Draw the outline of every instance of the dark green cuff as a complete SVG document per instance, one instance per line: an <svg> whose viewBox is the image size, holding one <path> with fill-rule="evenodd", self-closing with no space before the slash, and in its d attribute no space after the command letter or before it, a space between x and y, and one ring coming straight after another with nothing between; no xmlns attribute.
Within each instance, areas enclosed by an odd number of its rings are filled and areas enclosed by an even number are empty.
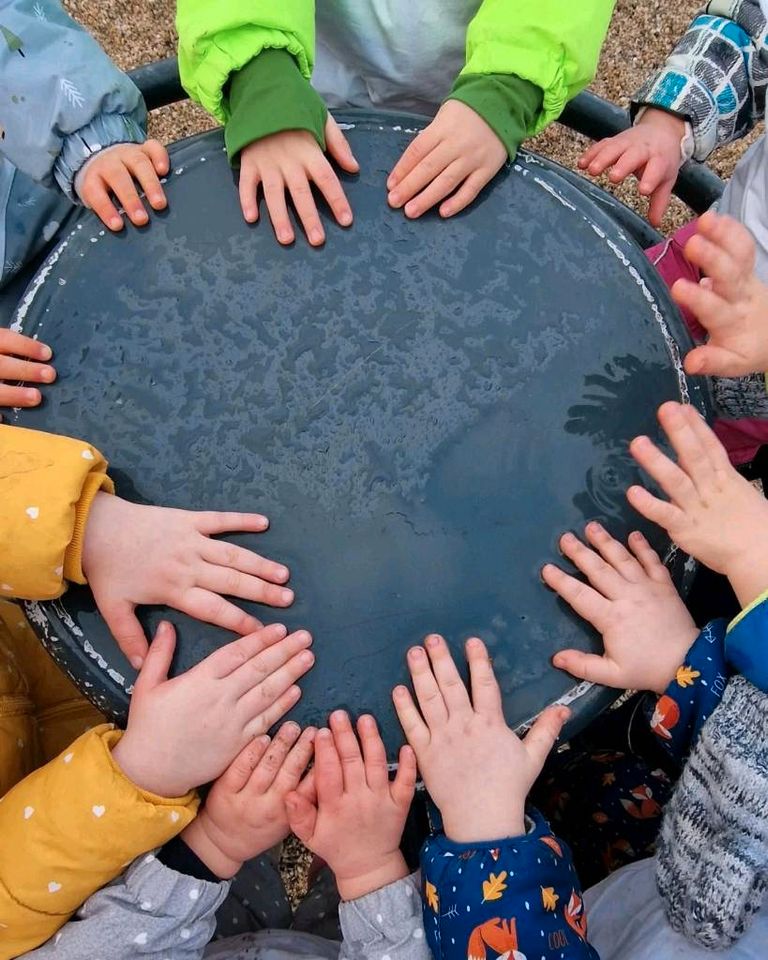
<svg viewBox="0 0 768 960"><path fill-rule="evenodd" d="M493 130L507 149L510 158L514 157L521 142L529 135L543 106L543 91L534 84L513 75L486 74L459 75L448 98L461 101L477 112Z"/></svg>
<svg viewBox="0 0 768 960"><path fill-rule="evenodd" d="M324 132L327 110L322 100L302 74L292 55L284 49L265 49L230 79L228 105L230 118L225 127L225 143L230 162L235 165L241 150L251 143L272 134L288 130L307 130L314 136L321 148L325 150Z"/></svg>

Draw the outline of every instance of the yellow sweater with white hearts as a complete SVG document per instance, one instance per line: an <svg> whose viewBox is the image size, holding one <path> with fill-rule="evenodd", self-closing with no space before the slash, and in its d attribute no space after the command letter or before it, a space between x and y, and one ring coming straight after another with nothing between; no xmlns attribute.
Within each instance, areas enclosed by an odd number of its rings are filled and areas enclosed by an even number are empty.
<svg viewBox="0 0 768 960"><path fill-rule="evenodd" d="M111 749L120 737L78 693L41 648L18 605L0 599L0 960L18 957L49 939L89 895L118 875L130 860L170 839L193 818L198 803L195 795L166 800L143 792L126 779L112 759ZM0 424L0 596L49 600L62 594L68 581L85 583L81 562L83 535L91 503L98 491L113 492L105 460L94 447L79 441Z"/></svg>

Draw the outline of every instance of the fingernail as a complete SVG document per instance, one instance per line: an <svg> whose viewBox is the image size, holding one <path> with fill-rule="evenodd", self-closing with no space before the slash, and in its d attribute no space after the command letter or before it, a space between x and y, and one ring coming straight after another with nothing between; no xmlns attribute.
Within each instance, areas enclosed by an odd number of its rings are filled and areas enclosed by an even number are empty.
<svg viewBox="0 0 768 960"><path fill-rule="evenodd" d="M287 579L289 575L289 571L287 567L283 566L279 566L276 571L276 576L281 579Z"/></svg>
<svg viewBox="0 0 768 960"><path fill-rule="evenodd" d="M46 361L51 359L52 355L52 350L48 345L44 344L40 344L40 355L42 360Z"/></svg>
<svg viewBox="0 0 768 960"><path fill-rule="evenodd" d="M311 230L309 236L309 240L312 245L318 245L322 243L324 239L324 236L322 232L318 230Z"/></svg>
<svg viewBox="0 0 768 960"><path fill-rule="evenodd" d="M317 735L317 739L328 739L332 736L331 732L328 728L324 727L318 730Z"/></svg>
<svg viewBox="0 0 768 960"><path fill-rule="evenodd" d="M343 722L347 717L346 711L340 709L332 712L331 716L330 718L332 722Z"/></svg>
<svg viewBox="0 0 768 960"><path fill-rule="evenodd" d="M437 635L432 634L427 636L425 642L428 647L433 648L439 645L440 637Z"/></svg>
<svg viewBox="0 0 768 960"><path fill-rule="evenodd" d="M422 647L412 647L408 652L408 656L414 659L421 659L424 657L425 653Z"/></svg>
<svg viewBox="0 0 768 960"><path fill-rule="evenodd" d="M109 228L113 230L119 230L122 228L123 224L122 220L118 217L114 217L109 219Z"/></svg>
<svg viewBox="0 0 768 960"><path fill-rule="evenodd" d="M294 599L294 595L293 591L289 589L284 589L286 590L281 591L281 599L284 604L288 605L292 603Z"/></svg>
<svg viewBox="0 0 768 960"><path fill-rule="evenodd" d="M311 651L307 650L301 654L301 661L303 664L312 665L315 660L315 656Z"/></svg>
<svg viewBox="0 0 768 960"><path fill-rule="evenodd" d="M55 371L50 367L43 367L40 372L41 378L44 382L52 382L55 378Z"/></svg>
<svg viewBox="0 0 768 960"><path fill-rule="evenodd" d="M287 721L284 725L284 729L286 729L288 733L295 734L300 732L300 727L296 722L292 721Z"/></svg>
<svg viewBox="0 0 768 960"><path fill-rule="evenodd" d="M312 642L312 637L309 631L301 629L295 632L295 637L299 642L303 642L309 644Z"/></svg>
<svg viewBox="0 0 768 960"><path fill-rule="evenodd" d="M24 396L27 401L33 404L39 403L41 399L41 395L38 389L32 388L28 388L24 390Z"/></svg>
<svg viewBox="0 0 768 960"><path fill-rule="evenodd" d="M480 639L472 637L468 639L466 645L468 649L478 649L481 647L481 643Z"/></svg>
<svg viewBox="0 0 768 960"><path fill-rule="evenodd" d="M389 194L388 201L390 205L397 206L400 202L400 196L397 191L393 191Z"/></svg>
<svg viewBox="0 0 768 960"><path fill-rule="evenodd" d="M397 685L393 690L393 697L402 698L407 692L407 688L402 685Z"/></svg>
<svg viewBox="0 0 768 960"><path fill-rule="evenodd" d="M144 662L144 658L137 655L130 658L131 665L134 669L138 671L142 668Z"/></svg>
<svg viewBox="0 0 768 960"><path fill-rule="evenodd" d="M291 243L293 239L290 233L284 231L280 231L278 235L279 242L285 244Z"/></svg>
<svg viewBox="0 0 768 960"><path fill-rule="evenodd" d="M351 225L353 218L351 211L345 211L340 214L339 219L339 223L343 226L347 226Z"/></svg>

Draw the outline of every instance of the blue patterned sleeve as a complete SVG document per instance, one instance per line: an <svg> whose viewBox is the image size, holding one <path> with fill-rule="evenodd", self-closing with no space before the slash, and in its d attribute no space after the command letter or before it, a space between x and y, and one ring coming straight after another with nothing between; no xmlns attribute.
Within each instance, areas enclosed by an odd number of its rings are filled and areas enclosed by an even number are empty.
<svg viewBox="0 0 768 960"><path fill-rule="evenodd" d="M18 169L45 187L57 186L73 202L77 200L74 190L74 178L87 159L107 147L122 142L143 142L145 138L146 108L140 92L133 82L113 64L95 40L70 18L58 0L14 0L0 4L0 101L3 105L0 151Z"/></svg>
<svg viewBox="0 0 768 960"><path fill-rule="evenodd" d="M768 40L765 17L758 0L710 0L701 15L696 17L661 69L647 80L633 98L633 108L652 106L686 117L691 123L694 140L694 159L705 160L716 147L743 137L764 116L766 85L768 81Z"/></svg>
<svg viewBox="0 0 768 960"><path fill-rule="evenodd" d="M768 593L764 593L745 609L730 625L726 637L726 657L733 669L742 675L761 691L768 694Z"/></svg>
<svg viewBox="0 0 768 960"><path fill-rule="evenodd" d="M526 819L528 831L524 836L470 844L454 843L441 834L429 837L422 850L421 859L424 924L428 944L435 960L495 960L502 955L512 960L599 960L598 954L587 942L587 924L580 887L568 847L553 835L544 818L536 810L530 810Z"/></svg>
<svg viewBox="0 0 768 960"><path fill-rule="evenodd" d="M675 677L663 695L650 702L646 710L651 729L667 753L678 763L682 763L694 744L704 723L722 699L729 676L725 655L726 620L715 620L705 627L691 648L685 662L678 670Z"/></svg>

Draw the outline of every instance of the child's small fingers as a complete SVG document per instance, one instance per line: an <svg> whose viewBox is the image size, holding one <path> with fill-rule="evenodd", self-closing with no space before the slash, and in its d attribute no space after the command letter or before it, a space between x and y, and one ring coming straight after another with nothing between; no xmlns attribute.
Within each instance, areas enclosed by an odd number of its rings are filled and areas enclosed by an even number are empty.
<svg viewBox="0 0 768 960"><path fill-rule="evenodd" d="M276 780L290 752L300 737L301 729L298 724L292 721L283 723L260 758L257 765L253 769L248 782L248 790L258 794L266 792Z"/></svg>
<svg viewBox="0 0 768 960"><path fill-rule="evenodd" d="M741 223L732 217L718 214L711 209L700 218L697 225L699 234L705 237L729 253L734 262L738 264L742 275L752 273L755 265L756 249L754 238L748 229Z"/></svg>
<svg viewBox="0 0 768 960"><path fill-rule="evenodd" d="M454 191L466 178L469 172L463 159L456 159L450 164L416 196L407 203L404 208L406 216L412 219L417 218L437 204Z"/></svg>
<svg viewBox="0 0 768 960"><path fill-rule="evenodd" d="M660 407L657 415L660 423L678 458L678 463L700 494L709 488L712 480L714 463L712 456L712 447L704 441L710 431L692 407L674 402L667 402ZM699 429L697 422L702 423L703 429Z"/></svg>
<svg viewBox="0 0 768 960"><path fill-rule="evenodd" d="M335 710L330 717L329 724L334 737L336 748L340 761L343 775L344 789L348 791L361 789L366 784L365 768L359 742L347 712L343 710Z"/></svg>
<svg viewBox="0 0 768 960"><path fill-rule="evenodd" d="M124 222L117 209L110 199L106 184L100 179L93 179L93 183L89 181L84 185L81 196L84 205L93 210L97 217L112 231L119 231L124 227Z"/></svg>
<svg viewBox="0 0 768 960"><path fill-rule="evenodd" d="M450 713L470 712L471 708L468 692L445 640L437 634L430 634L425 639L424 645L428 654L434 676L444 703Z"/></svg>
<svg viewBox="0 0 768 960"><path fill-rule="evenodd" d="M336 221L342 226L347 227L351 225L353 220L353 215L351 207L341 184L335 172L324 157L318 157L313 164L311 172L312 178L325 199Z"/></svg>
<svg viewBox="0 0 768 960"><path fill-rule="evenodd" d="M578 159L578 164L579 168L584 169L589 166L591 161L602 149L605 142L604 140L594 142L585 150L582 153Z"/></svg>
<svg viewBox="0 0 768 960"><path fill-rule="evenodd" d="M348 173L357 173L360 168L347 139L333 117L329 114L326 124L325 132L326 136L326 148L330 156Z"/></svg>
<svg viewBox="0 0 768 960"><path fill-rule="evenodd" d="M269 735L262 735L249 742L218 780L229 793L240 793L247 785L253 772L257 767L265 753L271 741Z"/></svg>
<svg viewBox="0 0 768 960"><path fill-rule="evenodd" d="M643 570L633 555L600 524L593 521L586 526L585 533L591 545L597 549L604 560L625 579L630 582L638 582L643 579Z"/></svg>
<svg viewBox="0 0 768 960"><path fill-rule="evenodd" d="M341 763L332 731L326 727L317 731L315 742L315 784L319 805L331 803L342 795L344 788L344 777Z"/></svg>
<svg viewBox="0 0 768 960"><path fill-rule="evenodd" d="M686 279L681 278L674 283L671 290L672 296L677 304L690 310L710 334L715 333L719 328L726 327L733 321L733 306L722 297L709 285L698 284Z"/></svg>
<svg viewBox="0 0 768 960"><path fill-rule="evenodd" d="M687 472L675 463L668 457L647 437L637 437L630 443L629 452L638 464L660 487L675 503L680 504L688 502L695 493L695 487ZM670 440L674 448L674 443L671 436Z"/></svg>
<svg viewBox="0 0 768 960"><path fill-rule="evenodd" d="M293 603L294 593L290 588L267 581L255 576L248 575L230 567L218 566L208 563L204 563L194 571L196 586L220 596L229 596L261 603L275 607L287 607Z"/></svg>
<svg viewBox="0 0 768 960"><path fill-rule="evenodd" d="M711 278L718 293L728 301L737 301L742 293L744 274L742 264L738 262L729 250L713 242L701 234L696 234L685 245L685 257L706 275Z"/></svg>
<svg viewBox="0 0 768 960"><path fill-rule="evenodd" d="M153 209L158 210L164 209L167 205L167 200L154 167L149 158L143 154L139 154L137 158L128 165L133 176L140 186L151 205Z"/></svg>
<svg viewBox="0 0 768 960"><path fill-rule="evenodd" d="M92 586L94 595L101 614L122 653L135 669L141 669L148 653L148 645L144 630L135 613L135 606L127 600L102 600L99 586ZM157 650L167 651L166 641L162 638ZM175 633L169 624L170 634L174 637L174 642L170 648L172 656L175 645ZM158 636L163 636L169 632L165 628L162 635L159 628L153 646ZM156 659L156 665L161 662Z"/></svg>
<svg viewBox="0 0 768 960"><path fill-rule="evenodd" d="M664 501L654 496L642 486L634 485L627 490L627 499L630 504L641 516L663 528L669 533L679 524L683 516L682 511L676 506L668 501Z"/></svg>
<svg viewBox="0 0 768 960"><path fill-rule="evenodd" d="M648 213L648 220L655 226L660 226L661 224L671 199L674 181L670 180L663 180L650 194L650 203Z"/></svg>
<svg viewBox="0 0 768 960"><path fill-rule="evenodd" d="M149 139L141 146L141 150L148 156L155 170L159 176L164 176L169 172L170 166L170 162L168 153L164 145L155 139Z"/></svg>
<svg viewBox="0 0 768 960"><path fill-rule="evenodd" d="M370 715L363 715L358 719L357 728L362 748L366 781L369 787L374 790L382 788L388 783L388 770L386 752L375 718Z"/></svg>
<svg viewBox="0 0 768 960"><path fill-rule="evenodd" d="M428 745L430 740L430 732L415 703L410 690L401 684L393 689L392 698L399 722L408 741L417 751Z"/></svg>
<svg viewBox="0 0 768 960"><path fill-rule="evenodd" d="M414 796L417 774L417 765L415 752L412 747L405 745L400 749L398 768L394 779L390 787L390 794L395 803L405 810L409 808Z"/></svg>
<svg viewBox="0 0 768 960"><path fill-rule="evenodd" d="M245 160L240 171L238 186L238 191L242 213L247 223L254 223L258 221L259 217L258 190L262 179L257 169L245 166Z"/></svg>
<svg viewBox="0 0 768 960"><path fill-rule="evenodd" d="M489 719L497 719L503 715L501 693L486 646L479 638L474 637L467 640L465 649L469 667L473 710Z"/></svg>
<svg viewBox="0 0 768 960"><path fill-rule="evenodd" d="M390 206L397 208L401 208L441 174L455 159L455 155L449 144L441 142L410 171L390 192L387 199Z"/></svg>
<svg viewBox="0 0 768 960"><path fill-rule="evenodd" d="M561 570L553 564L547 564L542 568L541 575L544 583L566 602L577 614L600 630L602 625L610 610L610 601L588 585Z"/></svg>
<svg viewBox="0 0 768 960"><path fill-rule="evenodd" d="M589 174L595 176L602 174L606 169L617 161L627 149L627 144L618 138L609 138L594 145L595 148L590 157L587 167Z"/></svg>
<svg viewBox="0 0 768 960"><path fill-rule="evenodd" d="M284 565L268 559L248 549L223 541L216 540L205 537L201 550L202 559L218 566L234 569L248 575L257 577L275 584L284 584L290 577L289 568Z"/></svg>
<svg viewBox="0 0 768 960"><path fill-rule="evenodd" d="M446 723L448 716L448 711L443 696L433 672L432 666L423 647L418 645L408 651L407 660L418 705L425 720L430 727Z"/></svg>
<svg viewBox="0 0 768 960"><path fill-rule="evenodd" d="M669 578L669 573L658 554L651 546L643 534L638 531L633 531L629 536L628 542L632 551L648 576L658 582L667 582Z"/></svg>
<svg viewBox="0 0 768 960"><path fill-rule="evenodd" d="M8 355L25 358L42 362L48 362L52 357L52 350L47 344L7 328L0 328L0 363L3 356ZM0 379L2 374L0 369Z"/></svg>
<svg viewBox="0 0 768 960"><path fill-rule="evenodd" d="M0 380L15 381L22 383L52 383L56 378L56 371L52 366L27 359L19 359L14 357L0 356Z"/></svg>
<svg viewBox="0 0 768 960"><path fill-rule="evenodd" d="M648 149L644 146L632 146L625 150L613 165L609 173L609 178L612 183L620 183L629 175L638 171L644 167L648 161Z"/></svg>
<svg viewBox="0 0 768 960"><path fill-rule="evenodd" d="M176 633L174 628L168 621L162 621L158 626L141 665L140 672L135 684L137 693L142 693L153 689L167 679L176 646ZM121 615L121 611L117 609L104 614L104 607L99 607L108 624L115 624L115 618Z"/></svg>
<svg viewBox="0 0 768 960"><path fill-rule="evenodd" d="M617 573L616 569L591 547L586 545L572 533L568 532L562 535L559 542L560 549L563 555L574 564L578 570L586 576L590 584L605 597L613 597L622 587L622 577Z"/></svg>
<svg viewBox="0 0 768 960"><path fill-rule="evenodd" d="M185 591L178 601L171 604L182 612L195 619L218 626L240 636L246 636L261 628L262 624L258 620L218 594L197 586Z"/></svg>
<svg viewBox="0 0 768 960"><path fill-rule="evenodd" d="M713 430L695 407L691 404L681 405L680 411L683 417L688 421L691 431L696 435L697 439L707 456L710 465L719 471L724 470L729 472L736 473L730 461L727 451Z"/></svg>
<svg viewBox="0 0 768 960"><path fill-rule="evenodd" d="M0 407L21 408L28 408L37 406L41 403L42 397L41 392L35 388L20 387L12 386L0 383Z"/></svg>
<svg viewBox="0 0 768 960"><path fill-rule="evenodd" d="M317 800L317 794L315 782L315 776L314 767L311 767L302 778L296 789L296 791L312 803L316 804ZM314 752L314 741L317 731L313 729L313 754Z"/></svg>
<svg viewBox="0 0 768 960"><path fill-rule="evenodd" d="M302 169L298 168L286 175L286 183L297 215L311 246L321 246L325 241L325 234L306 172Z"/></svg>
<svg viewBox="0 0 768 960"><path fill-rule="evenodd" d="M288 245L294 242L295 235L288 211L285 195L285 184L281 175L265 174L263 181L264 196L271 222L278 242L282 245Z"/></svg>
<svg viewBox="0 0 768 960"><path fill-rule="evenodd" d="M103 175L107 185L117 198L132 223L136 226L143 226L148 222L149 218L137 191L132 175L124 164L120 163L113 166Z"/></svg>
<svg viewBox="0 0 768 960"><path fill-rule="evenodd" d="M289 686L282 694L276 694L274 698L270 698L270 705L261 712L256 714L245 729L245 735L249 737L255 737L269 730L277 723L297 704L301 697L301 688L296 684Z"/></svg>
<svg viewBox="0 0 768 960"><path fill-rule="evenodd" d="M459 213L473 202L495 173L490 173L486 171L475 171L467 178L457 192L446 200L439 208L440 217L449 218Z"/></svg>
<svg viewBox="0 0 768 960"><path fill-rule="evenodd" d="M388 177L386 184L387 190L392 191L433 149L439 141L439 138L429 126L413 139L403 153Z"/></svg>

